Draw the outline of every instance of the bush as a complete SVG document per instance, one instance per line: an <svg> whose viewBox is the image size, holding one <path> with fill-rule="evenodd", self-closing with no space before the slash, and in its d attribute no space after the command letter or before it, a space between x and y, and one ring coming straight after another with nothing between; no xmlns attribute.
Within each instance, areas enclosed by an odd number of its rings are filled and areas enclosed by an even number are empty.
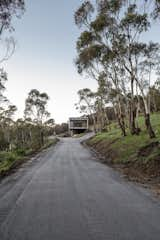
<svg viewBox="0 0 160 240"><path fill-rule="evenodd" d="M10 162L14 162L17 158L16 154L11 152L7 154L9 155L8 156L6 160L8 160Z"/></svg>
<svg viewBox="0 0 160 240"><path fill-rule="evenodd" d="M25 149L17 149L16 151L17 155L24 156L26 153Z"/></svg>

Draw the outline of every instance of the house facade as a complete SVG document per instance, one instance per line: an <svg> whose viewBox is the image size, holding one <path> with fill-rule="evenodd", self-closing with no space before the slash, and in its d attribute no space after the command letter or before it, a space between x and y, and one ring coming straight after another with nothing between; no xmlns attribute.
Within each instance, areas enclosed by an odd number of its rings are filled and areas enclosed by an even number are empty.
<svg viewBox="0 0 160 240"><path fill-rule="evenodd" d="M75 118L76 117L72 118L69 118L69 130L71 134L72 135L82 133L88 130L89 128L89 122L87 117L79 117Z"/></svg>

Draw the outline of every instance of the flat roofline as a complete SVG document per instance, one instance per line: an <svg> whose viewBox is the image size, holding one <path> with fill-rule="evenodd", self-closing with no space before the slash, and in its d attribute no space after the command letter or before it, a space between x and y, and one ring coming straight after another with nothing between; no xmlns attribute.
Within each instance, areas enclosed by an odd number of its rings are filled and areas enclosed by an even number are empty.
<svg viewBox="0 0 160 240"><path fill-rule="evenodd" d="M72 117L74 118L69 118L69 120L88 120L88 118L87 117L79 118L78 117L76 118Z"/></svg>

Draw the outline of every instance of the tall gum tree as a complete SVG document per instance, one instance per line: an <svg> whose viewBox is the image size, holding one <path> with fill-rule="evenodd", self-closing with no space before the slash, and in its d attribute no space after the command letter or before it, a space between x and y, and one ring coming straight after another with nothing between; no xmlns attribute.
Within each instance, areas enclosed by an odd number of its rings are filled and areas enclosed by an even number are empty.
<svg viewBox="0 0 160 240"><path fill-rule="evenodd" d="M12 22L15 17L19 18L21 17L25 10L25 1L23 0L1 0L0 3L0 44L3 45L3 49L1 49L0 61L0 65L3 62L8 60L14 52L15 48L15 42L13 37L12 36L8 37L8 33L9 33L9 36L14 30L14 26L13 28ZM8 32L7 35L6 33L4 39L3 37L5 32ZM5 45L5 50L4 48Z"/></svg>
<svg viewBox="0 0 160 240"><path fill-rule="evenodd" d="M115 81L115 75L119 77L119 72L123 71L126 81L125 83L127 87L130 98L127 105L129 110L130 130L132 134L138 134L139 130L136 126L135 120L137 111L135 101L136 94L135 93L136 86L140 87L139 80L137 76L137 72L138 66L144 56L143 45L140 40L142 35L150 28L150 15L147 14L148 8L148 0L141 3L139 1L113 0L98 0L93 8L92 4L88 1L84 2L75 14L75 21L78 26L85 28L78 40L77 48L78 54L78 59L77 64L80 71L91 71L92 75L97 79L97 76L102 69L106 72L107 77L109 72L110 79L117 90L123 90L118 87L123 85L116 86ZM151 138L155 136L149 120L146 120L146 127ZM147 110L145 106L145 119L150 119ZM117 98L120 107L120 97ZM124 77L123 82L124 84Z"/></svg>
<svg viewBox="0 0 160 240"><path fill-rule="evenodd" d="M50 114L47 110L47 105L49 98L50 97L46 94L48 93L42 93L37 90L38 89L34 89L30 91L27 98L25 102L25 109L24 113L25 117L26 118L30 117L34 123L38 126L40 134L40 143L43 147L44 142L44 138L43 125L44 123L50 115Z"/></svg>
<svg viewBox="0 0 160 240"><path fill-rule="evenodd" d="M76 108L80 110L81 113L89 114L92 119L93 123L94 130L95 132L97 131L96 126L96 117L95 100L95 93L93 93L90 89L86 88L82 89L81 88L78 92L79 101L76 105Z"/></svg>

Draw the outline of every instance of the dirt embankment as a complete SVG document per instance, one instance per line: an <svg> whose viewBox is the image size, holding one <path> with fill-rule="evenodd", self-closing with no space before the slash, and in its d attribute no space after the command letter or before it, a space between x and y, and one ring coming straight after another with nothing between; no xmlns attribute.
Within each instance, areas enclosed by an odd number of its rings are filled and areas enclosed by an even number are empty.
<svg viewBox="0 0 160 240"><path fill-rule="evenodd" d="M95 142L90 139L90 140L86 141L86 145L88 146L102 157L99 158L102 163L103 163L111 166L122 172L126 178L127 177L130 180L142 183L142 184L146 184L155 188L156 192L160 193L160 143L157 141L152 142L143 147L140 148L133 154L127 159L123 161L120 160L121 158L119 149L117 149L113 147L117 140L119 139L116 139L113 141L108 142L107 140L103 140L97 141Z"/></svg>

